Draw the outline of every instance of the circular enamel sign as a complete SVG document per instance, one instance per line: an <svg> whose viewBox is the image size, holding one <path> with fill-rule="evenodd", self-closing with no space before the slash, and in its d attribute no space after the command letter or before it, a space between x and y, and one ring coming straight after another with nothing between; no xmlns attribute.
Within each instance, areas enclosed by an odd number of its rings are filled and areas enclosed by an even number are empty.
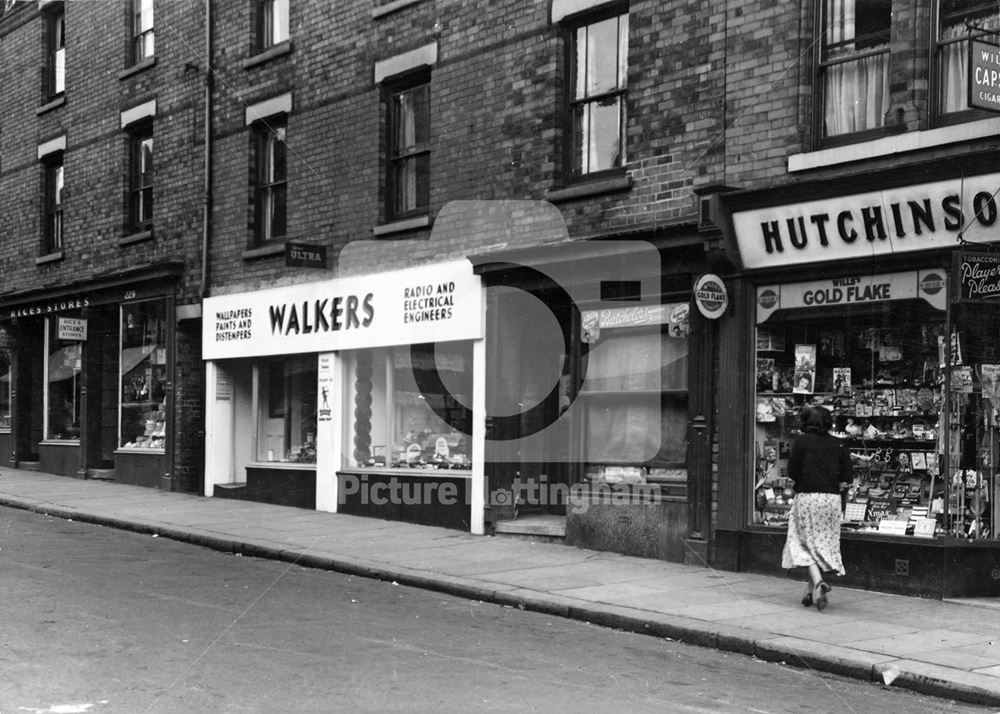
<svg viewBox="0 0 1000 714"><path fill-rule="evenodd" d="M717 319L723 315L727 308L729 299L727 290L721 278L713 274L704 274L697 279L694 288L694 299L700 313L708 319Z"/></svg>

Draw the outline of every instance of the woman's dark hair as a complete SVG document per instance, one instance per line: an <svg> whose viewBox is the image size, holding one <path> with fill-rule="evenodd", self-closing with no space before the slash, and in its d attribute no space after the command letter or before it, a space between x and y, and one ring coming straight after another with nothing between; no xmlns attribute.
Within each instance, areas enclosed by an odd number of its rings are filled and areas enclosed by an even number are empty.
<svg viewBox="0 0 1000 714"><path fill-rule="evenodd" d="M807 433L825 434L831 430L833 426L833 420L830 411L823 407L817 406L812 407L807 407L800 412L800 419L802 426L802 430Z"/></svg>

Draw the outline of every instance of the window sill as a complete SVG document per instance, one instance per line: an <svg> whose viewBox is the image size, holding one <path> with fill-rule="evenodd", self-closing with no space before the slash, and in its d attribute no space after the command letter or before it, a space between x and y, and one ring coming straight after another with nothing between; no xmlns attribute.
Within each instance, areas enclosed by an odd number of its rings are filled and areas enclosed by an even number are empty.
<svg viewBox="0 0 1000 714"><path fill-rule="evenodd" d="M429 214L412 218L379 225L373 228L373 234L377 237L395 234L428 227L432 224Z"/></svg>
<svg viewBox="0 0 1000 714"><path fill-rule="evenodd" d="M316 463L290 462L253 462L246 465L246 469L268 469L291 470L309 470L316 471Z"/></svg>
<svg viewBox="0 0 1000 714"><path fill-rule="evenodd" d="M243 69L247 70L268 62L278 57L286 55L292 52L293 48L290 39L278 44L248 58L242 62Z"/></svg>
<svg viewBox="0 0 1000 714"><path fill-rule="evenodd" d="M630 190L634 184L631 175L624 175L583 182L564 188L548 190L545 195L545 199L553 203Z"/></svg>
<svg viewBox="0 0 1000 714"><path fill-rule="evenodd" d="M62 106L66 103L66 99L65 94L60 94L60 95L44 104L36 109L36 115L39 116Z"/></svg>
<svg viewBox="0 0 1000 714"><path fill-rule="evenodd" d="M39 441L40 445L49 446L78 447L80 446L80 441L78 437L77 439L50 439Z"/></svg>
<svg viewBox="0 0 1000 714"><path fill-rule="evenodd" d="M165 455L165 448L133 447L121 447L115 450L114 454L133 454L156 455Z"/></svg>
<svg viewBox="0 0 1000 714"><path fill-rule="evenodd" d="M156 62L156 56L146 58L126 69L118 73L118 79L123 80L127 79L151 67L155 66Z"/></svg>
<svg viewBox="0 0 1000 714"><path fill-rule="evenodd" d="M65 258L64 251L60 251L52 253L40 257L35 260L36 265L41 265L59 261Z"/></svg>
<svg viewBox="0 0 1000 714"><path fill-rule="evenodd" d="M854 144L791 155L788 158L788 171L792 173L839 165L872 158L884 157L961 142L995 137L1000 131L1000 117L992 117L983 120L953 125L927 130L903 133Z"/></svg>
<svg viewBox="0 0 1000 714"><path fill-rule="evenodd" d="M138 243L147 241L153 239L153 231L151 229L130 234L121 238L118 243L119 247L124 247Z"/></svg>
<svg viewBox="0 0 1000 714"><path fill-rule="evenodd" d="M425 468L387 467L351 467L338 470L337 475L361 474L382 475L397 475L414 476L428 478L441 478L472 479L471 470Z"/></svg>
<svg viewBox="0 0 1000 714"><path fill-rule="evenodd" d="M243 252L241 256L243 260L250 260L278 255L284 255L285 249L285 240L273 242L257 247L248 249Z"/></svg>
<svg viewBox="0 0 1000 714"><path fill-rule="evenodd" d="M372 10L371 16L373 20L379 19L406 7L423 2L423 0L394 0Z"/></svg>

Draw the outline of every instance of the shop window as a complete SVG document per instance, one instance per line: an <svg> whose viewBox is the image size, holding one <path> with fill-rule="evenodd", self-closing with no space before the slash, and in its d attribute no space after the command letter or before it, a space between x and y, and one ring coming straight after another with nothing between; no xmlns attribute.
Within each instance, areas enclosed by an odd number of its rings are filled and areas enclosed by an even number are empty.
<svg viewBox="0 0 1000 714"><path fill-rule="evenodd" d="M45 13L48 52L46 74L46 93L48 99L54 99L65 92L65 12L61 1Z"/></svg>
<svg viewBox="0 0 1000 714"><path fill-rule="evenodd" d="M626 102L627 90L629 14L621 14L614 17L600 19L575 28L571 35L569 109L571 124L569 153L572 178L586 177L623 167L626 160Z"/></svg>
<svg viewBox="0 0 1000 714"><path fill-rule="evenodd" d="M256 52L262 52L289 39L289 0L258 0L255 4L256 24Z"/></svg>
<svg viewBox="0 0 1000 714"><path fill-rule="evenodd" d="M48 156L44 162L44 237L43 254L53 254L63 250L63 204L62 199L64 180L64 173L63 156L61 152Z"/></svg>
<svg viewBox="0 0 1000 714"><path fill-rule="evenodd" d="M892 0L823 0L819 77L821 105L818 115L822 118L821 135L823 139L857 134L882 128L889 105L889 87L890 35L892 15Z"/></svg>
<svg viewBox="0 0 1000 714"><path fill-rule="evenodd" d="M151 229L153 217L153 128L151 122L147 122L130 129L128 136L129 148L129 229L132 234Z"/></svg>
<svg viewBox="0 0 1000 714"><path fill-rule="evenodd" d="M0 349L0 431L10 430L11 426L11 358L10 351L6 349Z"/></svg>
<svg viewBox="0 0 1000 714"><path fill-rule="evenodd" d="M851 451L854 470L852 482L842 484L845 530L919 536L995 537L992 524L997 512L993 499L1000 442L996 408L1000 400L1000 347L994 337L1000 325L999 312L979 305L953 306L953 331L949 337L945 311L918 300L900 300L865 309L792 308L771 316L756 328L756 466L753 476L753 522L763 525L786 526L795 486L787 477L787 459L798 428L797 415L805 405L820 405L832 411L835 435L844 439Z"/></svg>
<svg viewBox="0 0 1000 714"><path fill-rule="evenodd" d="M996 3L988 3L981 0L940 0L936 51L937 63L938 113L940 118L950 115L961 118L959 113L968 111L968 59L970 30L967 23L976 27L995 31L1000 29L1000 12ZM996 41L996 35L989 35L984 38L992 43Z"/></svg>
<svg viewBox="0 0 1000 714"><path fill-rule="evenodd" d="M272 358L257 365L257 438L256 461L263 462L316 463L317 399L317 363L314 355Z"/></svg>
<svg viewBox="0 0 1000 714"><path fill-rule="evenodd" d="M345 457L347 467L383 467L429 469L467 469L471 468L470 415L472 388L472 343L461 342L438 345L419 345L353 352L351 359L347 421L351 426L350 442L352 449Z"/></svg>
<svg viewBox="0 0 1000 714"><path fill-rule="evenodd" d="M256 179L255 192L255 240L259 244L278 239L283 239L286 233L287 179L286 148L286 127L283 119L277 118L256 122L253 126L253 134L255 149Z"/></svg>
<svg viewBox="0 0 1000 714"><path fill-rule="evenodd" d="M122 449L162 451L165 447L166 427L167 346L166 341L166 305L163 299L124 304L121 308L121 348L120 357L121 391L119 444Z"/></svg>
<svg viewBox="0 0 1000 714"><path fill-rule="evenodd" d="M389 87L389 139L387 189L387 216L390 221L427 213L429 206L430 185L430 87L426 73L420 73L420 77L408 85Z"/></svg>
<svg viewBox="0 0 1000 714"><path fill-rule="evenodd" d="M45 369L45 438L51 441L78 440L80 435L81 399L82 342L60 338L60 324L63 318L46 318L45 347L47 357Z"/></svg>
<svg viewBox="0 0 1000 714"><path fill-rule="evenodd" d="M133 0L132 6L133 24L133 46L132 63L136 64L154 56L153 0Z"/></svg>
<svg viewBox="0 0 1000 714"><path fill-rule="evenodd" d="M660 475L686 467L688 386L688 327L686 305L666 306L668 314L675 313L679 318L669 325L648 327L601 328L599 335L591 334L586 377L579 396L584 406L583 449L589 478L596 481L626 468Z"/></svg>

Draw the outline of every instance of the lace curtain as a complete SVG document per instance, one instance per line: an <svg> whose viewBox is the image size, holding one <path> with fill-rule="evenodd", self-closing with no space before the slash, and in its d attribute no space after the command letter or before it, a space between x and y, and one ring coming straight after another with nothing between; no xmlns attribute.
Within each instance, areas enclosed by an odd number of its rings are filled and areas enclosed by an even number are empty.
<svg viewBox="0 0 1000 714"><path fill-rule="evenodd" d="M830 136L862 131L881 126L888 107L888 43L868 43L860 50L854 43L856 25L855 0L826 0L826 28L827 60L841 60L824 67L823 76L825 135ZM849 59L853 55L862 53L867 56Z"/></svg>

